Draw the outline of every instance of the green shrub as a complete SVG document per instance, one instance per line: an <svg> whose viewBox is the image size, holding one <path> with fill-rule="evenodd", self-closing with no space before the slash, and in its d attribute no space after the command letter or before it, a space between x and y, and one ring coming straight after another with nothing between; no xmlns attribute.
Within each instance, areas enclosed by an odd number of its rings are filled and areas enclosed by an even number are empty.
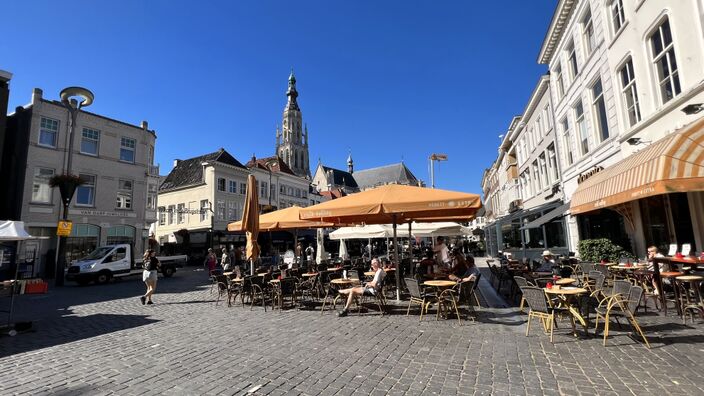
<svg viewBox="0 0 704 396"><path fill-rule="evenodd" d="M599 262L602 260L606 260L610 262L618 262L620 258L624 257L632 259L635 257L630 252L625 250L620 246L613 243L608 239L604 238L594 239L581 240L578 244L578 250L580 259L584 261L595 262Z"/></svg>

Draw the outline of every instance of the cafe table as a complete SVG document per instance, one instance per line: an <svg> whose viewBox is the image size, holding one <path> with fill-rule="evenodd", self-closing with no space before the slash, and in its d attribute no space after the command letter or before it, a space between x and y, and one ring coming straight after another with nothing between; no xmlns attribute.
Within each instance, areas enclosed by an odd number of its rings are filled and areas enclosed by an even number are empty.
<svg viewBox="0 0 704 396"><path fill-rule="evenodd" d="M661 312L662 315L667 315L667 308L666 293L662 292L663 288L661 273L660 268L660 264L666 264L672 270L674 270L673 266L682 265L688 265L695 267L704 265L704 261L695 257L689 256L685 257L653 257L653 263L658 265L653 265L653 278L657 285L657 288L660 292L660 301L663 308Z"/></svg>
<svg viewBox="0 0 704 396"><path fill-rule="evenodd" d="M562 286L566 286L571 285L577 282L577 280L572 278L562 278L552 282L555 284Z"/></svg>
<svg viewBox="0 0 704 396"><path fill-rule="evenodd" d="M302 277L306 277L307 278L316 276L319 274L316 272L314 273L305 273L301 274Z"/></svg>
<svg viewBox="0 0 704 396"><path fill-rule="evenodd" d="M357 283L357 280L342 278L338 278L330 280L331 287L337 290L342 290L351 287ZM342 295L338 293L333 300L333 308L335 308L339 299ZM323 302L323 306L321 310L321 314L323 312L327 298ZM346 298L346 296L342 298Z"/></svg>
<svg viewBox="0 0 704 396"><path fill-rule="evenodd" d="M563 287L557 287L553 286L552 288L543 288L544 292L550 297L552 296L557 297L559 304L557 308L563 308L569 312L583 327L585 331L585 335L588 335L588 330L587 323L583 316L580 314L578 305L575 306L574 301L579 296L588 293L588 289L577 287L571 287L567 286ZM573 326L574 335L576 336L576 330ZM553 304L553 300L549 298L550 303Z"/></svg>
<svg viewBox="0 0 704 396"><path fill-rule="evenodd" d="M424 286L429 286L434 288L435 290L436 297L438 301L438 309L436 317L437 321L442 313L444 318L448 317L447 313L449 308L454 308L457 316L458 321L461 323L459 312L457 308L457 304L453 294L450 293L449 296L452 302L452 307L447 307L445 303L445 299L443 297L445 290L454 286L458 283L450 280L428 280L423 283Z"/></svg>

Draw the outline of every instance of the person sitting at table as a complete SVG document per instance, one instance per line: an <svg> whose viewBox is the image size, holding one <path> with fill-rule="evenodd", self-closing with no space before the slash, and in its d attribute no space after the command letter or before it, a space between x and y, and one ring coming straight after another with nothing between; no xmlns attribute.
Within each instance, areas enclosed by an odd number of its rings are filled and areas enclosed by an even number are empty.
<svg viewBox="0 0 704 396"><path fill-rule="evenodd" d="M450 272L448 276L450 280L456 281L468 275L468 270L469 268L468 263L464 256L458 248L454 248L450 253L451 265Z"/></svg>
<svg viewBox="0 0 704 396"><path fill-rule="evenodd" d="M554 254L549 250L545 250L542 254L542 260L540 263L539 267L535 269L535 272L553 272L553 267L557 266L554 258Z"/></svg>
<svg viewBox="0 0 704 396"><path fill-rule="evenodd" d="M654 263L653 258L660 258L664 257L658 250L657 246L649 246L647 249L647 262L648 260L647 269L649 271L654 271ZM657 285L657 283L653 277L651 277L651 281L653 286L654 294L659 296L659 291Z"/></svg>
<svg viewBox="0 0 704 396"><path fill-rule="evenodd" d="M381 267L379 260L375 258L371 263L372 269L375 273L372 281L367 283L362 286L355 287L337 291L341 294L345 294L348 296L346 304L342 311L338 312L338 317L342 317L347 316L349 308L356 297L363 295L374 296L381 292L381 286L386 274Z"/></svg>
<svg viewBox="0 0 704 396"><path fill-rule="evenodd" d="M423 275L429 274L433 273L433 266L437 263L434 259L434 253L432 249L426 247L424 258L420 261L419 266L418 274Z"/></svg>

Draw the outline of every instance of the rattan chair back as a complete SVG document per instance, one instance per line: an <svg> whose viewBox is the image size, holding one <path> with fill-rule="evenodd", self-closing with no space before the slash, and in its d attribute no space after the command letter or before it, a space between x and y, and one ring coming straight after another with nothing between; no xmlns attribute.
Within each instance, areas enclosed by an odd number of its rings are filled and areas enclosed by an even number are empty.
<svg viewBox="0 0 704 396"><path fill-rule="evenodd" d="M529 287L531 286L522 288L523 296L530 309L534 311L549 314L549 307L546 298L545 293L542 288L533 287Z"/></svg>

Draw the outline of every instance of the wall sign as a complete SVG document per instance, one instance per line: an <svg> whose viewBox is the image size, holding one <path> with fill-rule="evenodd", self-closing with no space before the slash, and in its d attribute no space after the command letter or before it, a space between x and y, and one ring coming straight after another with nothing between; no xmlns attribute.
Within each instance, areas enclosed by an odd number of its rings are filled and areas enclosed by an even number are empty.
<svg viewBox="0 0 704 396"><path fill-rule="evenodd" d="M586 172L582 173L579 174L577 178L577 183L580 184L586 180L593 175L598 173L604 169L602 166L595 166L594 168Z"/></svg>

